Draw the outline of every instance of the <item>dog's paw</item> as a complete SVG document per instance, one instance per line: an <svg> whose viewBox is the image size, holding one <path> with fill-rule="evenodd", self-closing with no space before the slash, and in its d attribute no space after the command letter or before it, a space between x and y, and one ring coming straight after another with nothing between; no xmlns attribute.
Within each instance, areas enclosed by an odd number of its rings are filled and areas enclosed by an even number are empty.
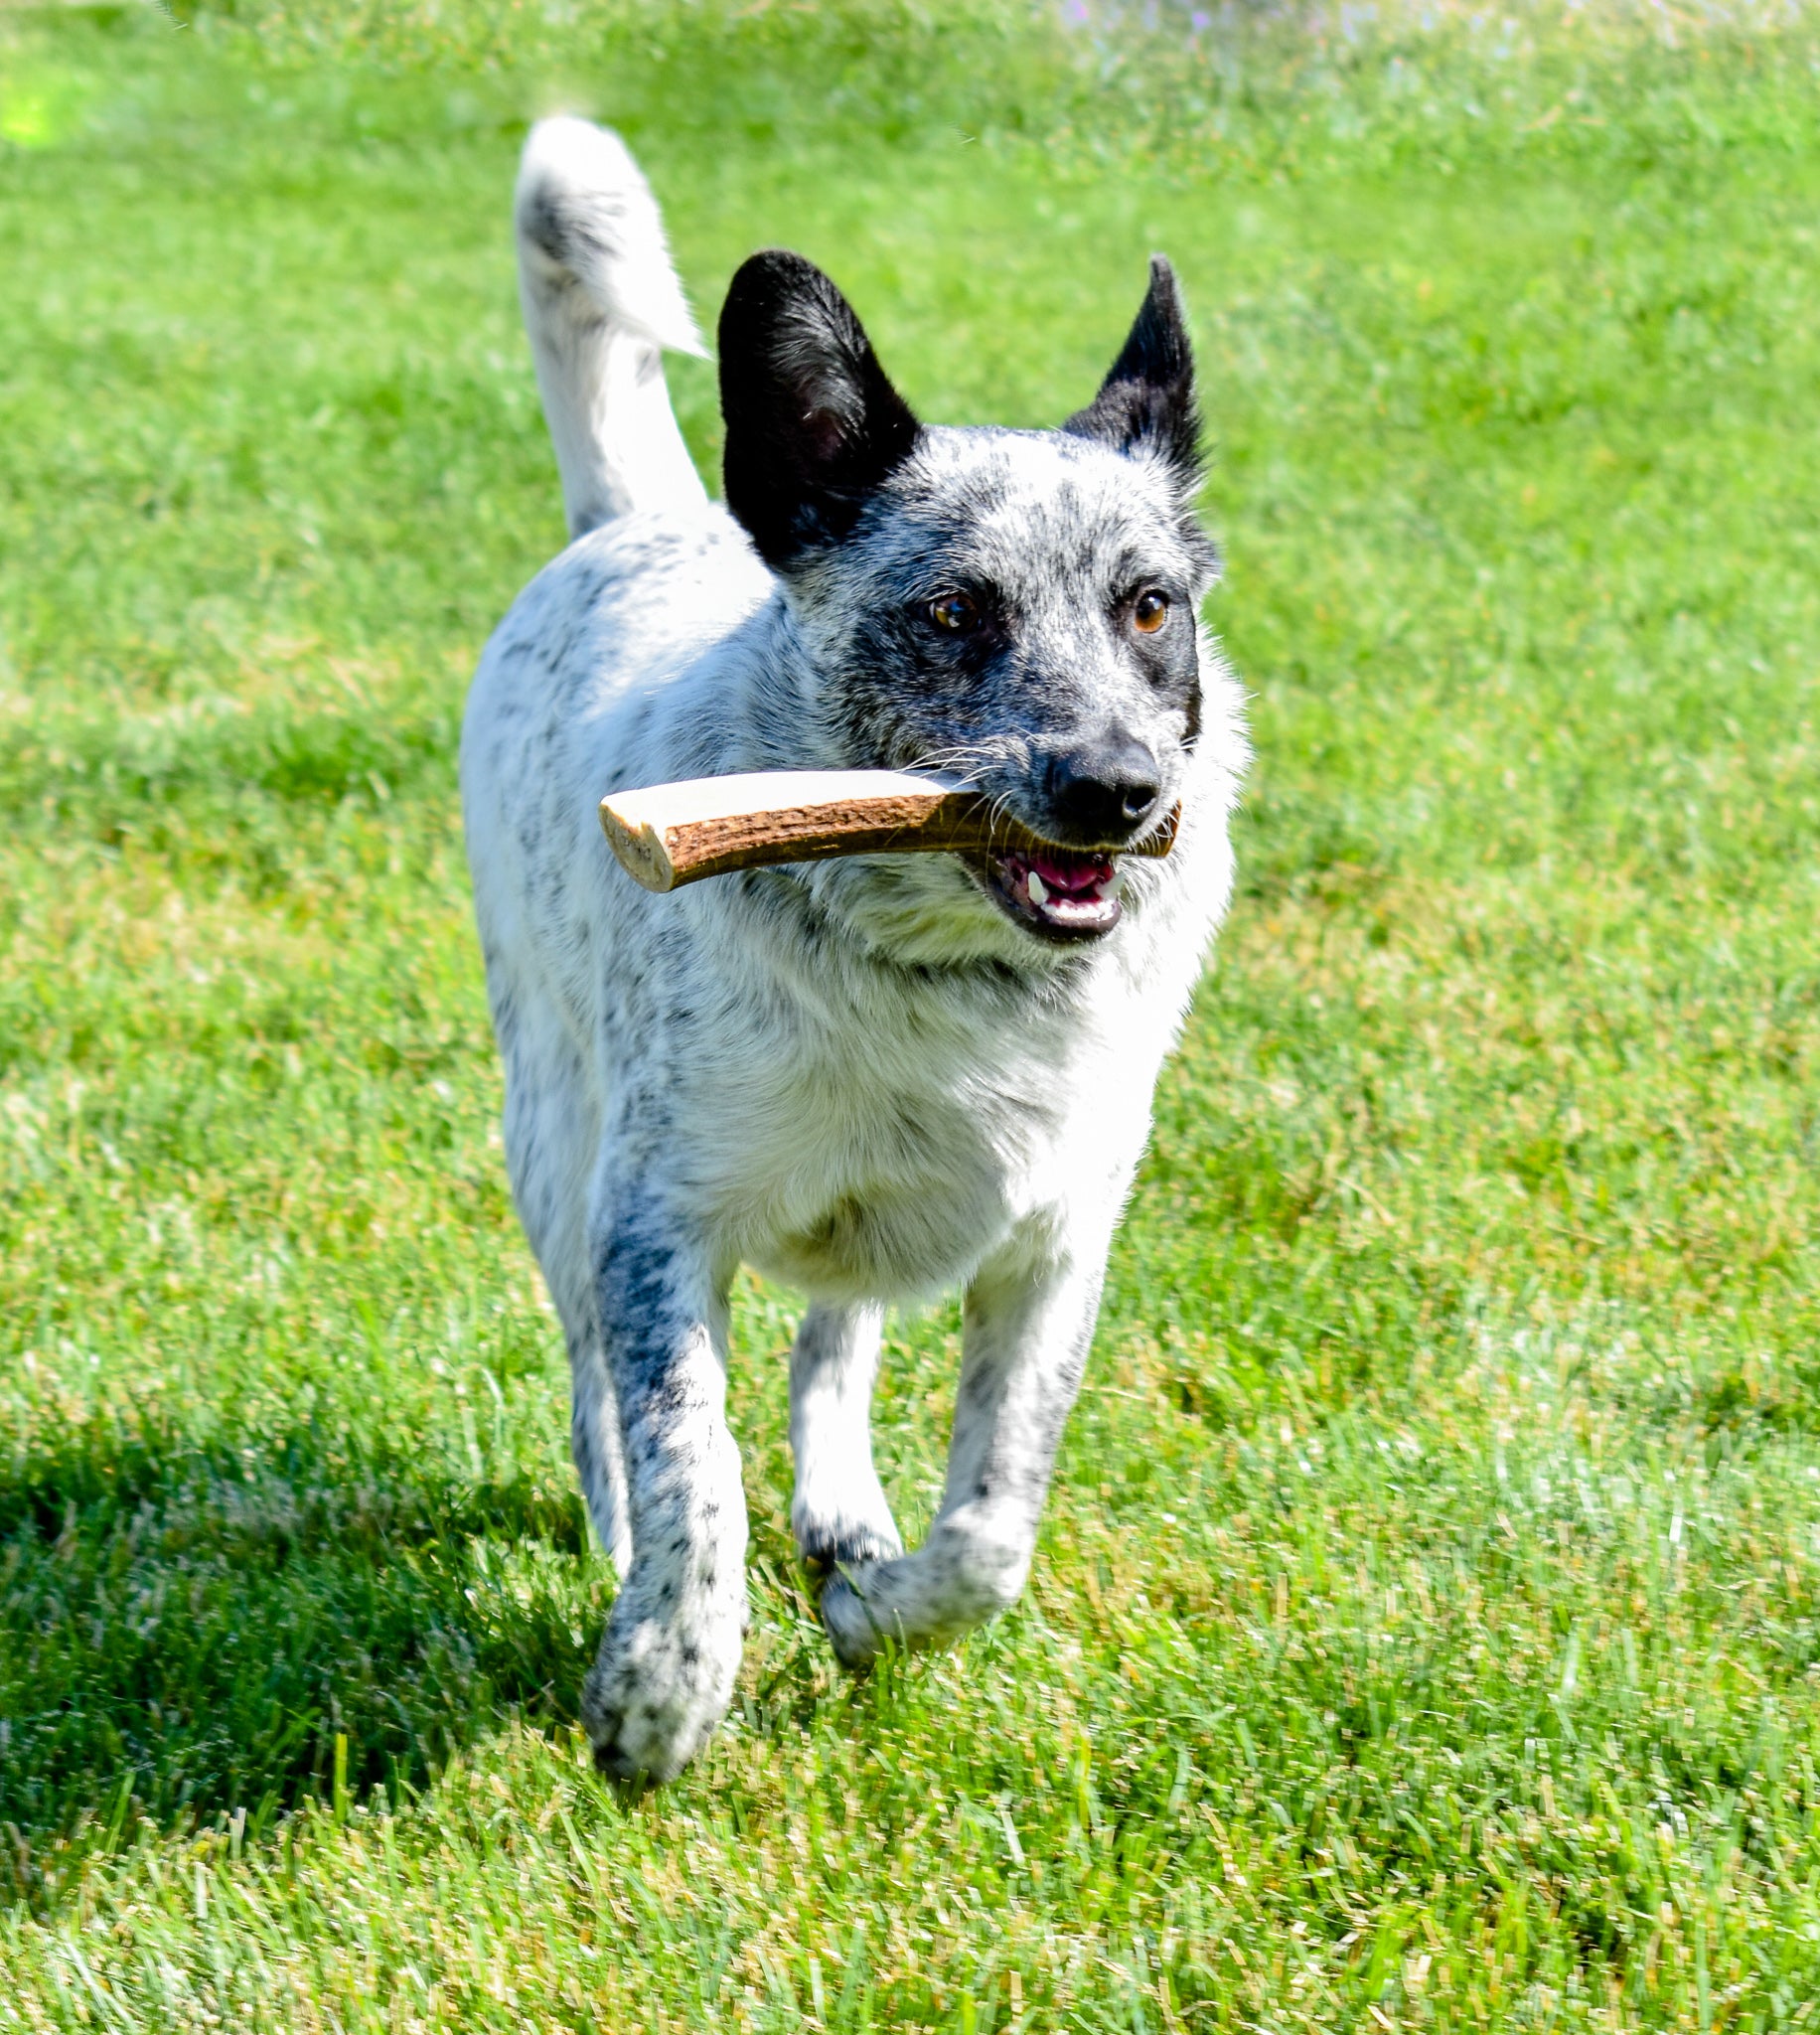
<svg viewBox="0 0 1820 2035"><path fill-rule="evenodd" d="M653 1619L611 1620L583 1690L581 1708L598 1769L616 1779L661 1784L674 1780L701 1749L728 1708L739 1661L744 1606L742 1600L720 1617L666 1625Z"/></svg>
<svg viewBox="0 0 1820 2035"><path fill-rule="evenodd" d="M945 1644L1006 1610L1017 1601L1028 1575L1029 1553L1020 1537L951 1520L939 1525L922 1549L901 1558L842 1565L821 1592L821 1613L838 1658L848 1669L862 1669L890 1644L900 1648Z"/></svg>
<svg viewBox="0 0 1820 2035"><path fill-rule="evenodd" d="M821 1616L840 1665L855 1673L864 1669L892 1643L902 1647L908 1639L899 1616L891 1605L884 1562L842 1562L824 1584L820 1599Z"/></svg>
<svg viewBox="0 0 1820 2035"><path fill-rule="evenodd" d="M798 1489L792 1508L792 1527L801 1558L814 1575L827 1575L840 1568L893 1559L903 1553L903 1544L881 1486L868 1464L863 1475L850 1475L837 1486L825 1476Z"/></svg>
<svg viewBox="0 0 1820 2035"><path fill-rule="evenodd" d="M904 1553L901 1539L889 1518L881 1522L839 1516L811 1522L798 1533L799 1550L804 1563L814 1575L830 1575L838 1570L892 1559Z"/></svg>

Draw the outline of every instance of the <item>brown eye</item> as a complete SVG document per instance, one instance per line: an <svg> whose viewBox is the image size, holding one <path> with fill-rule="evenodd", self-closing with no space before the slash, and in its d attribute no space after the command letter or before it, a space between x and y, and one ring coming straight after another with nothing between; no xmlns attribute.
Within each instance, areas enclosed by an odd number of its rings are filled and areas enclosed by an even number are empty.
<svg viewBox="0 0 1820 2035"><path fill-rule="evenodd" d="M963 634L972 630L980 621L980 611L977 602L965 593L956 592L944 595L929 603L927 613L936 627L948 633Z"/></svg>
<svg viewBox="0 0 1820 2035"><path fill-rule="evenodd" d="M1169 601L1163 593L1155 589L1149 589L1138 595L1132 605L1132 625L1142 634L1155 633L1162 625L1168 613Z"/></svg>

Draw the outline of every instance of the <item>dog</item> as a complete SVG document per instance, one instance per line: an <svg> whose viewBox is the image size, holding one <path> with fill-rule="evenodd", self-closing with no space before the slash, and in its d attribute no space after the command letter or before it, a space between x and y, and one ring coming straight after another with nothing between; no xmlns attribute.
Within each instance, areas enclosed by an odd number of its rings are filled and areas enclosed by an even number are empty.
<svg viewBox="0 0 1820 2035"><path fill-rule="evenodd" d="M1228 824L1247 754L1239 688L1197 620L1219 561L1192 509L1201 478L1190 341L1170 265L1155 256L1138 316L1097 395L1056 431L925 426L893 387L846 298L811 261L779 249L754 254L733 277L718 326L725 506L704 494L670 407L663 351L702 352L647 182L616 135L568 116L531 130L515 195L521 293L572 542L519 598L482 655L460 747L466 832L491 1012L505 1068L505 1149L516 1202L562 1324L572 1375L572 1453L591 1517L622 1578L581 1704L600 1768L617 1777L669 1781L697 1753L729 1705L745 1629L746 1506L725 1405L730 1281L741 1262L809 1296L789 1362L794 1531L838 1659L859 1669L884 1646L943 1643L1013 1604L1023 1588L1059 1443L1088 1355L1110 1242L1148 1133L1152 1094L1231 889ZM645 893L613 863L595 814L607 792L733 771L931 767L963 777L1044 844L1043 851L861 858L732 873L668 896ZM872 1461L868 1419L885 1307L962 1287L966 1333L944 1500L921 1548L906 1553ZM1180 811L1166 859L1124 855Z"/></svg>

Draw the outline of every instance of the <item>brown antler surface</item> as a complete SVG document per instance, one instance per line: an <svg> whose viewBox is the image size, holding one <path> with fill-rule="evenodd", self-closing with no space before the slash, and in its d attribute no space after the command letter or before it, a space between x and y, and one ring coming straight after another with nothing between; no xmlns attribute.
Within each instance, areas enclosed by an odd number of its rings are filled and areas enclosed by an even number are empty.
<svg viewBox="0 0 1820 2035"><path fill-rule="evenodd" d="M644 887L661 893L701 878L742 868L865 854L1055 848L1008 819L979 792L941 777L892 771L813 771L739 774L682 781L611 794L600 803L601 823L618 861ZM1155 837L1125 852L1149 856L1166 855L1173 843L1178 815Z"/></svg>

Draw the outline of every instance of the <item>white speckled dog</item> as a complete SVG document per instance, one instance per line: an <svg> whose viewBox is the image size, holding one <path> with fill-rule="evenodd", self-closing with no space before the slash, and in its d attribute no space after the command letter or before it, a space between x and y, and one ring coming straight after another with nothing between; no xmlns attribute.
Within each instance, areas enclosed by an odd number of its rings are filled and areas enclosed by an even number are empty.
<svg viewBox="0 0 1820 2035"><path fill-rule="evenodd" d="M737 1449L724 1420L729 1281L742 1260L810 1295L790 1365L795 1532L840 1659L951 1638L1013 1602L1023 1586L1059 1439L1088 1355L1109 1242L1147 1133L1152 1090L1230 889L1227 824L1245 754L1238 688L1196 623L1217 560L1191 514L1198 473L1189 346L1171 270L1157 258L1133 332L1095 399L1055 433L922 426L893 389L844 297L801 256L760 252L734 276L719 325L726 508L706 499L671 415L661 349L700 350L647 187L618 139L569 118L532 131L516 196L523 298L574 542L524 593L484 653L461 747L467 835L493 1016L506 1067L506 1139L515 1196L564 1326L573 1374L573 1453L592 1517L623 1578L582 1703L603 1769L666 1780L691 1759L729 1703L744 1628L746 1524ZM647 894L614 864L595 814L609 790L729 771L925 765L967 774L1053 852L866 858L727 875L671 895ZM884 1306L963 1286L966 1346L943 1505L922 1548L906 1554L870 1458L869 1406ZM1164 861L1123 857L1180 806L1179 840Z"/></svg>

